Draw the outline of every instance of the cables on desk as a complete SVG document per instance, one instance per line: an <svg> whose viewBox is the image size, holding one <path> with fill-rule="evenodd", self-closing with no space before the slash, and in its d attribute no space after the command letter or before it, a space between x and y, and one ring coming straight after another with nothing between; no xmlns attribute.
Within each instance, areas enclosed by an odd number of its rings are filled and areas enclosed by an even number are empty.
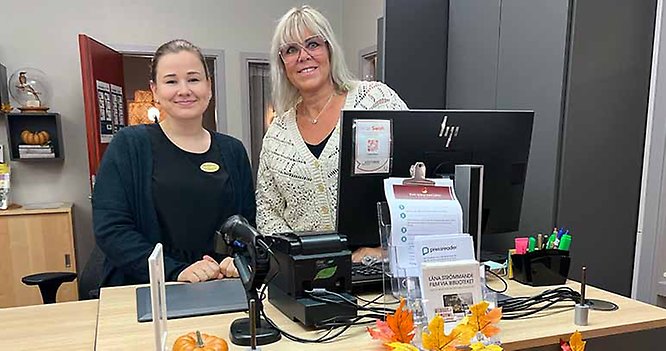
<svg viewBox="0 0 666 351"><path fill-rule="evenodd" d="M490 273L500 280L503 284L504 288L500 290L496 290L491 287L487 284L487 279L485 284L486 288L493 292L498 293L502 293L506 292L508 288L508 284L505 279L500 276L496 273L491 270L486 270L487 273Z"/></svg>
<svg viewBox="0 0 666 351"><path fill-rule="evenodd" d="M318 328L329 328L323 335L313 339L303 338L287 332L283 330L278 326L267 316L263 310L261 312L264 319L273 327L279 331L286 338L290 340L302 343L315 343L328 342L332 341L353 326L371 323L378 319L384 318L384 313L391 313L395 310L385 308L373 307L369 307L369 305L376 302L383 295L380 295L362 305L358 304L341 294L323 289L314 289L306 292L313 299L324 302L342 305L348 305L353 307L360 311L369 312L358 316L352 317L337 316L322 321L314 326Z"/></svg>
<svg viewBox="0 0 666 351"><path fill-rule="evenodd" d="M498 301L498 306L502 308L502 319L512 320L529 316L542 311L552 306L556 303L570 301L574 303L580 300L580 294L569 287L561 287L547 290L537 295L529 297L520 297L510 298L502 301ZM573 307L572 305L566 307Z"/></svg>
<svg viewBox="0 0 666 351"><path fill-rule="evenodd" d="M384 318L384 313L393 313L394 310L385 308L373 307L368 307L376 302L384 295L380 295L369 301L357 298L366 304L360 305L347 297L341 294L323 289L314 289L310 291L306 291L311 298L328 303L332 303L342 305L350 305L358 310L369 312L358 316L352 317L347 317L337 316L322 321L315 326L319 328L329 328L324 334L314 339L303 338L284 331L272 320L268 317L263 309L260 312L261 316L274 328L280 332L284 337L290 340L302 343L319 343L332 341L346 331L352 326L356 325L372 323L376 320ZM264 300L266 297L265 291L267 287L280 271L280 263L275 254L270 247L272 247L261 240L257 242L268 252L272 259L276 262L278 267L272 276L266 280L259 294L260 299ZM337 298L337 300L330 298L332 297ZM366 321L362 320L370 319Z"/></svg>

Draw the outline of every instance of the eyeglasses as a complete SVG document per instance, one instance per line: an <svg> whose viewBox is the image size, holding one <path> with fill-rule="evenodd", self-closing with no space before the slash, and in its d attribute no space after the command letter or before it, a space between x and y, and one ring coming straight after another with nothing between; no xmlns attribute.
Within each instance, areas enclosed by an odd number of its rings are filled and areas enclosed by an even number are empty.
<svg viewBox="0 0 666 351"><path fill-rule="evenodd" d="M322 53L326 45L326 40L319 35L315 35L304 40L302 44L294 42L295 43L288 43L280 46L279 50L279 54L285 64L290 64L296 61L300 55L302 50L305 50L306 53L313 57L318 55Z"/></svg>

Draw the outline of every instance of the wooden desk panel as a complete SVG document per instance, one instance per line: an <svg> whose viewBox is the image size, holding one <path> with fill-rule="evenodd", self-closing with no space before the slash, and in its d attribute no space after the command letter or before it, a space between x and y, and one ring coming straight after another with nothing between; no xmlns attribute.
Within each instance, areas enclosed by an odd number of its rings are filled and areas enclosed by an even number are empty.
<svg viewBox="0 0 666 351"><path fill-rule="evenodd" d="M0 286L0 307L10 307L41 304L42 300L38 286L26 286L21 282L21 278L30 274L57 271L76 272L76 262L73 238L72 219L72 204L67 203L58 208L27 210L22 208L0 211L0 278L3 282ZM58 291L57 302L78 301L78 294L77 281L62 284Z"/></svg>
<svg viewBox="0 0 666 351"><path fill-rule="evenodd" d="M98 304L98 300L89 300L87 301L58 303L52 304L0 309L0 350L52 350L87 351L94 350Z"/></svg>
<svg viewBox="0 0 666 351"><path fill-rule="evenodd" d="M591 312L589 326L581 327L573 325L573 309L567 309L558 313L548 312L542 313L541 317L514 321L501 321L499 326L502 330L501 335L505 350L518 350L548 345L556 345L560 338L568 338L573 331L580 330L586 339L650 329L666 327L666 310L629 299L590 286L588 293L588 297L612 301L620 306L620 310L612 312ZM102 288L100 302L97 335L97 351L149 348L153 346L152 323L137 323L136 318L136 306L135 287ZM353 327L333 343L323 344L309 344L305 346L283 338L280 342L264 347L264 349L279 351L294 350L305 347L309 350L381 350L381 346L367 335L364 326ZM167 323L169 333L168 344L172 345L178 336L196 329L229 339L229 327L232 321L246 315L242 313L229 314L171 320ZM302 337L315 338L320 332L314 331L306 332L297 324L289 320L272 306L266 302L266 312L281 328ZM533 288L510 281L509 295L514 296L524 296L537 294L548 287ZM230 343L231 350L245 350ZM579 284L571 282L570 287L577 289Z"/></svg>

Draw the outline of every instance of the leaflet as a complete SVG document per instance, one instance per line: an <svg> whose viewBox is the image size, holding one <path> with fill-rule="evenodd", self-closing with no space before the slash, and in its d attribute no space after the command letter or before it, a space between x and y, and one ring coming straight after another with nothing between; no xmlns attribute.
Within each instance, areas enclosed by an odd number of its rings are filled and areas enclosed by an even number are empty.
<svg viewBox="0 0 666 351"><path fill-rule="evenodd" d="M415 264L419 267L426 262L448 262L462 260L475 260L475 253L473 240L470 234L457 234L449 235L445 234L443 235L419 235L414 238L414 245L413 256L415 260Z"/></svg>
<svg viewBox="0 0 666 351"><path fill-rule="evenodd" d="M414 250L414 237L422 235L458 234L462 232L462 208L456 197L452 179L434 179L435 185L403 185L404 178L389 178L384 181L385 193L391 216L391 235L390 242L394 251L391 257L391 268L394 276L418 276L420 271L415 259Z"/></svg>
<svg viewBox="0 0 666 351"><path fill-rule="evenodd" d="M463 260L451 262L425 262L422 267L422 278L420 284L425 311L428 319L432 319L436 315L441 315L445 320L445 329L447 333L464 317L471 306L482 301L482 295L480 277L479 262L472 260Z"/></svg>

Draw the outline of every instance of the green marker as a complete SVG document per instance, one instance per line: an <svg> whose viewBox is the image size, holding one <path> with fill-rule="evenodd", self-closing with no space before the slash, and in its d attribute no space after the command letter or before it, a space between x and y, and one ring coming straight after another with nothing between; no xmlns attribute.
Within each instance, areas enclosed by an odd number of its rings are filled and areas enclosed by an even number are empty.
<svg viewBox="0 0 666 351"><path fill-rule="evenodd" d="M548 249L552 249L555 241L557 239L557 235L552 233L548 239L546 247Z"/></svg>
<svg viewBox="0 0 666 351"><path fill-rule="evenodd" d="M529 237L528 248L528 252L532 252L535 251L536 244L537 240L533 237Z"/></svg>
<svg viewBox="0 0 666 351"><path fill-rule="evenodd" d="M570 247L572 238L570 234L565 234L561 237L558 248L560 250L568 251Z"/></svg>

